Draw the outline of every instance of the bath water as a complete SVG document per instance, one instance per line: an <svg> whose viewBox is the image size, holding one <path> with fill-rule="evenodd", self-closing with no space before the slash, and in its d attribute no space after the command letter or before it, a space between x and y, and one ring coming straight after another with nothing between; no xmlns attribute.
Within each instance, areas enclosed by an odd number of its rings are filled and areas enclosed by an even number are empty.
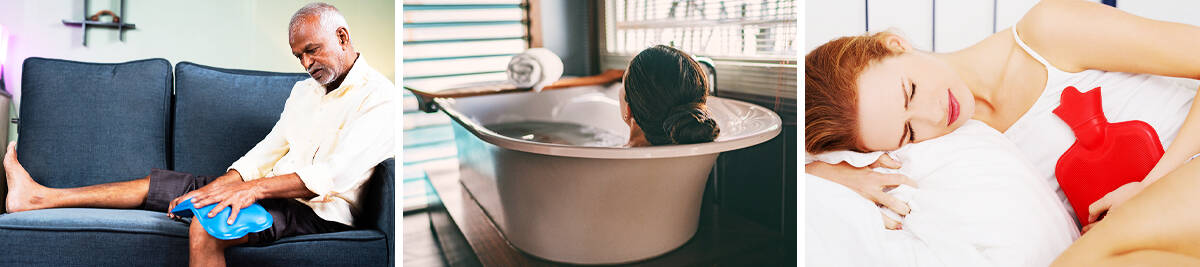
<svg viewBox="0 0 1200 267"><path fill-rule="evenodd" d="M485 127L494 132L512 138L536 142L576 146L603 147L618 147L624 145L628 140L623 136L600 128L571 123L559 122L529 121L521 121L486 125Z"/></svg>

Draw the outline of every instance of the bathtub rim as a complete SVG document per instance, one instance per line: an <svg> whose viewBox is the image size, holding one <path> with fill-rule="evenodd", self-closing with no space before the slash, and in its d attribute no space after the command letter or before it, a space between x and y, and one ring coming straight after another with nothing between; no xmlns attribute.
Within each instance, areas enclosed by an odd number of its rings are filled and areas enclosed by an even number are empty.
<svg viewBox="0 0 1200 267"><path fill-rule="evenodd" d="M583 158L616 159L638 159L684 157L725 152L755 145L765 142L777 136L782 130L782 120L775 112L760 106L739 100L710 96L709 99L715 99L749 107L751 109L760 109L770 115L771 125L757 133L736 138L696 144L670 145L639 147L596 147L574 146L542 143L512 138L498 134L477 123L454 108L454 98L434 98L434 103L438 105L439 109L477 138L502 148L544 155Z"/></svg>

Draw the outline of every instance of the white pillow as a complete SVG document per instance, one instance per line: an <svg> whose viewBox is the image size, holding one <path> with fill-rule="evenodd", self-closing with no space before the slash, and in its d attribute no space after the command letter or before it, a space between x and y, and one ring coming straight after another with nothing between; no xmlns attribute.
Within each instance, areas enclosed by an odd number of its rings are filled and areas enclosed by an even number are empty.
<svg viewBox="0 0 1200 267"><path fill-rule="evenodd" d="M806 234L809 263L817 264L838 262L857 265L871 261L859 259L837 259L838 255L826 250L861 251L868 257L891 265L932 266L1047 266L1080 235L1066 209L1046 182L1036 177L1013 143L996 130L981 122L972 120L948 135L919 143L907 145L889 154L902 163L901 173L918 182L919 189L902 186L888 193L907 201L912 211L902 222L904 229L897 231L884 230L877 209L867 199L847 197L850 190L831 190L828 182L811 175L806 180L806 233L826 230L813 228L829 228L829 232L819 235ZM849 217L877 221L870 224L850 224L843 222ZM880 246L874 252L862 248Z"/></svg>

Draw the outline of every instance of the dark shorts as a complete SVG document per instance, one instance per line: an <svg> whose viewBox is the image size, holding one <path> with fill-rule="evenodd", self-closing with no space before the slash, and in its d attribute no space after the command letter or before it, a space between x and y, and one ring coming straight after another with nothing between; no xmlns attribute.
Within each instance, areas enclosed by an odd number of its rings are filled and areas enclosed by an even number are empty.
<svg viewBox="0 0 1200 267"><path fill-rule="evenodd" d="M249 239L248 244L264 244L273 242L281 238L298 235L332 232L350 230L351 227L340 223L325 220L316 215L310 207L294 199L265 199L257 202L271 214L274 219L272 226L264 231L248 234ZM141 208L145 210L166 212L171 201L186 193L200 188L214 181L218 176L198 176L186 173L156 169L152 169L150 176L149 192Z"/></svg>

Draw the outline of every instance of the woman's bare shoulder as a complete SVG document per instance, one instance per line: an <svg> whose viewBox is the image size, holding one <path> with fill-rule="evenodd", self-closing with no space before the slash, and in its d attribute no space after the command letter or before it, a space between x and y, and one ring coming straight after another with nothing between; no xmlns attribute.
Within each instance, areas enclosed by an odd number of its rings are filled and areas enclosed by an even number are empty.
<svg viewBox="0 0 1200 267"><path fill-rule="evenodd" d="M1079 18L1098 15L1095 6L1100 4L1079 0L1046 0L1040 2L1030 9L1014 26L1024 42L1057 68L1070 72L1083 71L1084 67L1070 57L1061 52L1070 50L1071 42L1064 39L1073 36L1078 36L1076 27L1071 27L1072 24L1083 23Z"/></svg>
<svg viewBox="0 0 1200 267"><path fill-rule="evenodd" d="M1095 2L1080 0L1044 0L1037 4L1019 20L1016 26L1022 40L1053 65L1062 70L1070 72L1092 69L1111 71L1143 73L1180 77L1200 77L1200 65L1193 63L1200 61L1200 51L1193 48L1200 46L1200 28L1192 25L1155 20L1141 17Z"/></svg>

